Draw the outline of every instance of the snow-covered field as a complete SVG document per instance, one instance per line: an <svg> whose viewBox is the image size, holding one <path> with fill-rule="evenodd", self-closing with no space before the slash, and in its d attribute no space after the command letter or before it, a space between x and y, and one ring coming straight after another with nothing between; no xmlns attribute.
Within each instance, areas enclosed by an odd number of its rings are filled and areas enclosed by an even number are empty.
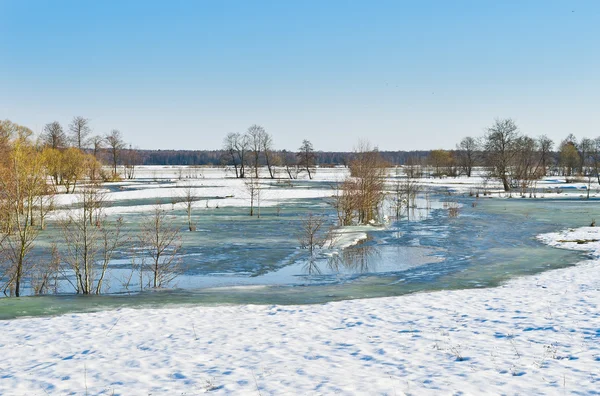
<svg viewBox="0 0 600 396"><path fill-rule="evenodd" d="M513 280L498 288L424 293L405 296L298 306L229 306L156 309L129 309L43 318L26 318L0 322L0 395L95 394L119 395L196 394L207 392L218 394L419 394L600 394L600 277L600 229L590 227L539 236L540 240L555 247L588 251L593 259L573 267ZM121 214L151 210L148 200L177 196L186 185L193 186L199 198L198 207L206 205L202 198L223 206L249 206L243 182L216 168L140 167L137 180L111 184L116 191L107 193L108 213ZM266 179L262 205L271 206L288 199L323 198L333 193L326 183L309 189L305 180L293 187L269 186ZM423 185L442 186L459 193L489 190L497 197L504 196L496 183L485 183L484 177L419 180ZM587 195L585 183L565 184L563 179L548 178L537 184L547 190L544 198L575 198ZM366 237L365 227L351 227L340 232L338 245L346 246ZM348 172L344 169L318 169L315 182L338 181ZM73 194L57 196L56 205L64 208L77 198ZM132 200L147 200L143 205L125 204ZM590 196L597 196L598 185L593 183Z"/></svg>
<svg viewBox="0 0 600 396"><path fill-rule="evenodd" d="M190 187L197 200L194 207L250 207L250 196L244 179L236 179L233 169L208 167L166 166L141 166L137 168L134 180L125 180L121 182L107 183L105 187L120 188L121 191L106 192L105 200L110 203L104 211L108 214L120 215L131 213L152 211L154 200L181 200L185 188ZM280 169L277 174L283 179L271 180L264 169L261 174L261 192L260 207L271 207L279 205L287 200L321 198L331 197L334 192L332 186L346 177L349 173L348 168L318 168L313 180L308 180L307 174L301 174L299 180L292 180L289 185L284 171ZM504 198L521 196L516 190L509 194L504 193L499 182L487 179L481 169L472 177L419 178L415 181L426 187L445 188L456 194L483 194L483 190L495 197ZM536 193L535 198L586 198L588 185L586 180L574 183L565 183L565 177L547 177L536 184L537 188L545 191ZM58 208L65 208L78 200L77 194L59 194L53 200ZM594 198L599 196L599 186L595 180L591 180L590 197ZM389 186L393 189L395 175L403 172L389 169ZM64 217L64 210L57 210L49 216L54 219ZM183 209L185 205L181 202L169 207ZM131 205L134 200L146 200L145 204ZM309 183L320 183L321 185L308 187Z"/></svg>
<svg viewBox="0 0 600 396"><path fill-rule="evenodd" d="M13 395L76 394L138 395L215 393L220 394L474 394L600 394L600 261L600 229L586 228L541 236L541 240L559 247L585 249L596 258L573 267L514 280L498 288L424 293L401 297L348 301L308 306L230 306L135 310L131 309L45 318L28 318L0 322L0 394Z"/></svg>

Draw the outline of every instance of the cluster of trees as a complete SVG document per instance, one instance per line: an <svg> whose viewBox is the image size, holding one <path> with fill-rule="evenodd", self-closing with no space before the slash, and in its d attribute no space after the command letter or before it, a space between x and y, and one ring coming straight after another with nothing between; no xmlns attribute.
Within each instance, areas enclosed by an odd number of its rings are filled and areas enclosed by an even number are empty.
<svg viewBox="0 0 600 396"><path fill-rule="evenodd" d="M248 170L255 178L259 178L259 166L266 166L270 178L276 178L276 167L284 167L287 175L291 179L297 178L299 173L306 171L311 180L316 163L316 155L312 143L304 139L297 153L292 153L285 150L275 151L273 147L273 137L260 125L251 125L245 133L230 133L224 139L223 147L224 155L222 159L222 164L233 166L237 178L244 178L248 176Z"/></svg>
<svg viewBox="0 0 600 396"><path fill-rule="evenodd" d="M534 138L521 133L515 121L509 118L495 120L482 137L465 137L457 145L455 150L432 150L425 160L406 162L405 167L411 176L423 176L424 170L428 169L427 175L436 177L464 175L470 177L476 166L485 167L488 176L501 182L505 191L519 189L523 192L534 185L537 180L546 175L575 176L597 177L600 184L600 138L593 139L585 138L579 140L571 133L559 144L558 150L554 151L555 143L545 135Z"/></svg>
<svg viewBox="0 0 600 396"><path fill-rule="evenodd" d="M140 158L139 164L146 165L165 165L174 166L178 165L199 166L217 166L225 164L233 165L230 153L226 150L138 150L137 152ZM401 165L413 161L421 161L426 159L429 155L430 151L423 150L419 151L386 151L380 150L379 153L384 160L393 165ZM343 166L347 166L353 153L340 151L314 151L315 163L322 167L330 167L339 165ZM280 156L288 155L289 160L294 161L296 153L288 150L274 150Z"/></svg>
<svg viewBox="0 0 600 396"><path fill-rule="evenodd" d="M333 205L336 209L339 226L346 226L356 223L367 224L378 220L380 211L385 195L385 184L386 170L389 165L382 157L377 148L372 148L368 142L360 142L352 159L349 163L350 175L336 186L333 196Z"/></svg>
<svg viewBox="0 0 600 396"><path fill-rule="evenodd" d="M76 116L69 126L69 134L65 133L58 121L45 125L42 135L36 139L30 129L7 120L0 121L0 288L3 292L17 296L21 296L24 280L28 278L35 293L48 290L51 278L56 281L60 267L57 263L65 264L74 275L73 285L78 294L100 293L107 267L112 255L122 243L121 222L109 223L102 211L103 203L98 192L98 181L119 177L117 167L125 147L120 132L115 130L102 138L97 137L89 138L89 120ZM82 181L86 181L78 191L79 197L78 208L60 223L65 248L60 252L55 247L50 261L31 255L40 231L46 227L45 217L54 209L54 195L58 192L74 193L76 185ZM110 177L104 174L100 160L101 149L107 154L113 171ZM145 246L153 246L150 240ZM61 253L61 259L56 258Z"/></svg>

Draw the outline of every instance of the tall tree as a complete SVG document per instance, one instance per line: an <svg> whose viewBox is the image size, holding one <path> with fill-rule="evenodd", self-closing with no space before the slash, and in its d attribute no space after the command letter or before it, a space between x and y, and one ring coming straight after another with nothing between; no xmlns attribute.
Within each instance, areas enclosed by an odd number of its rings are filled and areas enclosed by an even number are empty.
<svg viewBox="0 0 600 396"><path fill-rule="evenodd" d="M462 173L466 174L467 177L471 177L473 169L476 163L476 155L479 150L479 146L478 142L475 138L471 137L464 137L459 143L456 148L457 151L458 163Z"/></svg>
<svg viewBox="0 0 600 396"><path fill-rule="evenodd" d="M91 132L91 129L89 123L89 119L79 116L75 116L73 120L69 126L69 130L71 135L70 138L72 145L80 150L84 148L88 145L89 141L88 137Z"/></svg>
<svg viewBox="0 0 600 396"><path fill-rule="evenodd" d="M275 160L273 153L273 140L271 135L265 131L264 132L262 138L261 144L264 158L265 158L265 163L268 169L269 175L272 180L275 176L273 169L273 167Z"/></svg>
<svg viewBox="0 0 600 396"><path fill-rule="evenodd" d="M149 258L149 264L142 265L141 279L143 280L143 273L144 269L151 273L152 277L150 284L155 288L165 287L179 274L179 263L178 252L181 247L180 234L179 230L172 222L169 218L165 210L157 204L153 210L142 223L142 232L139 237L140 243L144 248L145 258ZM140 286L143 287L143 281Z"/></svg>
<svg viewBox="0 0 600 396"><path fill-rule="evenodd" d="M352 186L350 187L354 193L354 203L358 221L359 224L366 224L378 219L378 213L383 202L384 194L386 168L388 164L382 158L377 148L372 148L368 142L360 142L356 150L355 156L350 165L350 170Z"/></svg>
<svg viewBox="0 0 600 396"><path fill-rule="evenodd" d="M560 150L560 163L563 168L563 172L565 176L573 176L577 171L580 165L580 156L576 147L575 143L571 141L566 141L561 145Z"/></svg>
<svg viewBox="0 0 600 396"><path fill-rule="evenodd" d="M112 130L105 138L109 151L113 168L113 180L118 178L117 166L119 162L121 155L122 150L124 149L125 145L121 132L118 130Z"/></svg>
<svg viewBox="0 0 600 396"><path fill-rule="evenodd" d="M252 164L254 171L255 178L259 178L258 169L260 162L260 157L263 147L263 142L265 138L266 133L263 127L255 124L248 128L246 135L248 136L249 145L252 156Z"/></svg>
<svg viewBox="0 0 600 396"><path fill-rule="evenodd" d="M542 176L544 176L547 174L548 168L551 164L552 158L552 153L554 142L549 138L545 135L541 135L537 140L540 155L539 157L541 170L543 171Z"/></svg>
<svg viewBox="0 0 600 396"><path fill-rule="evenodd" d="M239 133L230 133L224 138L223 148L226 152L228 161L234 166L236 174L236 178L245 178L245 166L247 161L246 154L248 150L248 137Z"/></svg>
<svg viewBox="0 0 600 396"><path fill-rule="evenodd" d="M311 168L315 167L316 161L316 157L312 143L308 140L304 139L298 153L297 152L298 164L299 166L307 171L310 180L312 179Z"/></svg>
<svg viewBox="0 0 600 396"><path fill-rule="evenodd" d="M588 138L582 138L577 146L580 159L579 168L579 174L586 175L588 170L586 169L586 165L590 164L589 158L594 149L594 143L592 139Z"/></svg>
<svg viewBox="0 0 600 396"><path fill-rule="evenodd" d="M45 204L41 199L45 191L45 174L40 152L26 140L18 139L13 143L7 167L0 168L0 207L5 221L3 233L0 237L1 244L0 250L3 254L3 262L0 267L5 269L6 285L18 298L22 292L23 280L29 271L34 267L35 263L29 259L30 253L38 234L38 228L34 226L34 220L37 215L36 206Z"/></svg>
<svg viewBox="0 0 600 396"><path fill-rule="evenodd" d="M97 135L94 135L90 140L92 148L92 153L95 158L98 158L98 155L103 147L105 139L101 136Z"/></svg>
<svg viewBox="0 0 600 396"><path fill-rule="evenodd" d="M515 146L516 142L520 135L516 124L511 118L505 119L496 119L493 125L488 129L484 139L484 148L487 165L491 168L492 174L502 182L504 190L509 192L510 188L509 178L512 162L516 154Z"/></svg>
<svg viewBox="0 0 600 396"><path fill-rule="evenodd" d="M59 122L55 121L45 125L43 132L41 136L42 142L45 146L50 147L56 149L64 149L67 145L67 137L62 127Z"/></svg>

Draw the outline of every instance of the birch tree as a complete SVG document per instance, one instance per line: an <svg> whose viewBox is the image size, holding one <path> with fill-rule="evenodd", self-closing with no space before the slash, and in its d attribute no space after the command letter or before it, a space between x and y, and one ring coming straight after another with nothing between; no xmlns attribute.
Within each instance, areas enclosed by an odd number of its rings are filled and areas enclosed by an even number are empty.
<svg viewBox="0 0 600 396"><path fill-rule="evenodd" d="M143 272L148 272L152 275L149 284L154 288L158 288L166 286L177 277L180 272L180 261L178 256L178 252L182 245L179 230L168 217L167 213L160 205L156 205L151 213L147 215L142 224L139 240L144 256L142 260L141 273L141 280L143 283Z"/></svg>

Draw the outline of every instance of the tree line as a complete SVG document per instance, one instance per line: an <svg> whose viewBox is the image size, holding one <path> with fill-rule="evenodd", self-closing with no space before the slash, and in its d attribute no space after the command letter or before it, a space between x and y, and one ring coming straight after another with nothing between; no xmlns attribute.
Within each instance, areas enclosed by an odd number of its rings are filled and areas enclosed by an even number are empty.
<svg viewBox="0 0 600 396"><path fill-rule="evenodd" d="M536 181L547 175L564 176L568 182L577 177L587 178L588 183L595 177L600 184L600 137L578 139L572 134L568 135L557 145L545 135L532 137L522 133L514 120L507 118L505 119L496 119L483 136L477 137L465 137L457 144L455 150L432 150L426 158L419 161L410 161L405 164L406 172L412 176L430 176L437 177L462 175L470 177L475 167L482 167L485 171L484 176L498 180L506 192L517 188L523 192L535 185Z"/></svg>

